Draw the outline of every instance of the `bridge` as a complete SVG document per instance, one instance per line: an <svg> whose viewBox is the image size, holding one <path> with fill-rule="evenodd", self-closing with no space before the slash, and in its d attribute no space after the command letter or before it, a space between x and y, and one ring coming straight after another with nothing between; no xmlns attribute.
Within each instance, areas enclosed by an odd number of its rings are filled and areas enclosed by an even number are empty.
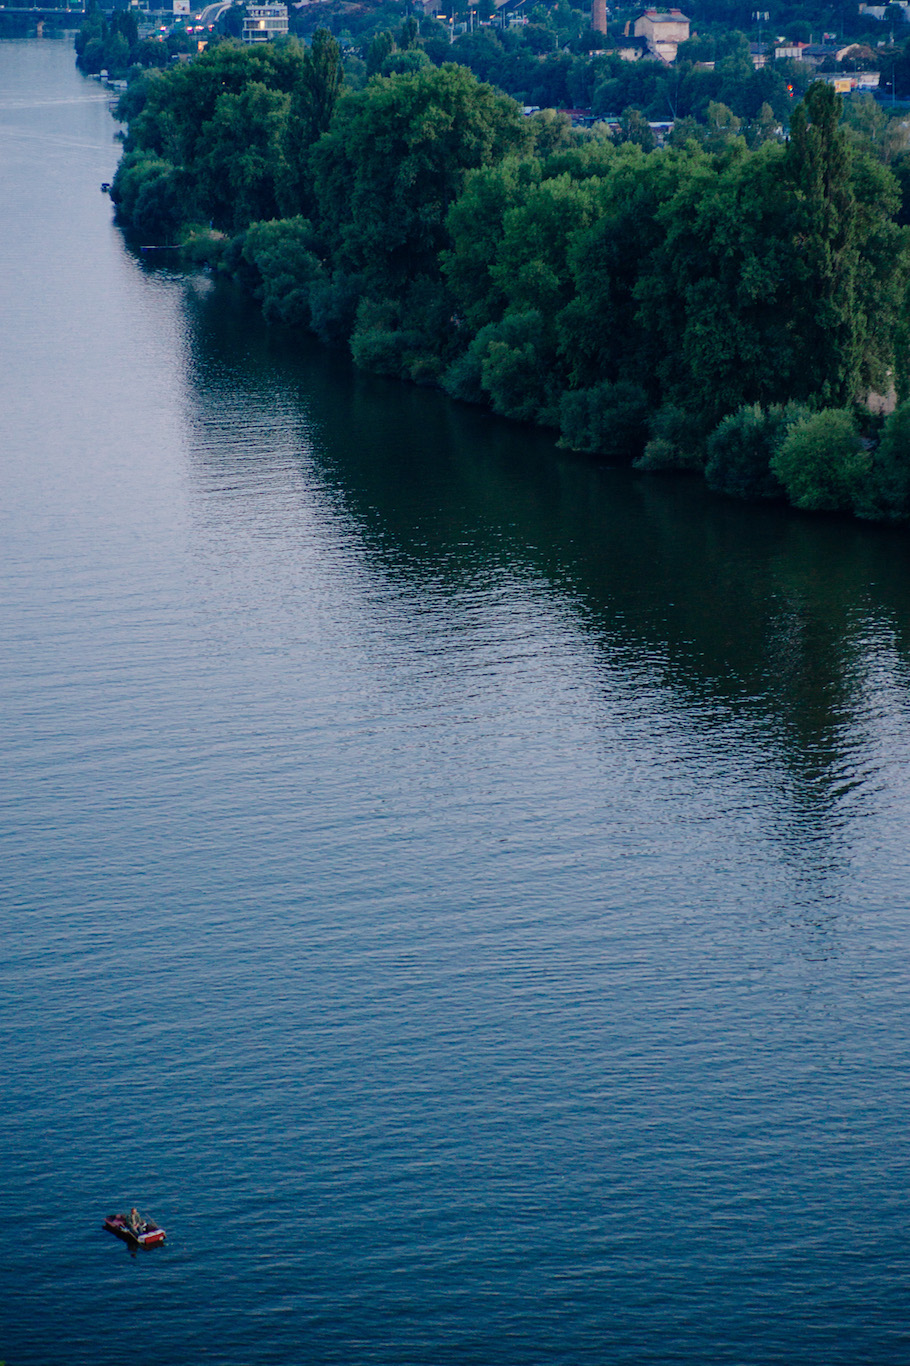
<svg viewBox="0 0 910 1366"><path fill-rule="evenodd" d="M53 6L12 6L0 4L0 19L4 16L19 16L41 21L64 17L83 17L86 13L86 6L84 1L77 5Z"/></svg>
<svg viewBox="0 0 910 1366"><path fill-rule="evenodd" d="M216 3L209 4L201 10L197 17L197 22L207 26L216 22L226 10L231 9L236 0L216 0Z"/></svg>

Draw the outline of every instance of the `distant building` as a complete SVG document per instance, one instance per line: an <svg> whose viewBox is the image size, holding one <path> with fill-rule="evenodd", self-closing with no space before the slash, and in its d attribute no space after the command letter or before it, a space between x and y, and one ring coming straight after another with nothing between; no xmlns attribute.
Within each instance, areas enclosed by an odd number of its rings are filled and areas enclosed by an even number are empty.
<svg viewBox="0 0 910 1366"><path fill-rule="evenodd" d="M828 60L835 62L839 59L837 46L825 44L808 44L802 45L801 60L805 63L817 68Z"/></svg>
<svg viewBox="0 0 910 1366"><path fill-rule="evenodd" d="M668 64L675 61L679 44L689 40L689 19L678 9L663 10L647 9L636 19L634 27L634 37L644 38L650 55Z"/></svg>
<svg viewBox="0 0 910 1366"><path fill-rule="evenodd" d="M607 32L606 0L593 0L592 9L591 28L595 31L605 35Z"/></svg>
<svg viewBox="0 0 910 1366"><path fill-rule="evenodd" d="M816 79L823 81L832 85L837 93L849 93L853 91L873 91L879 88L880 82L880 73L875 71L848 73L841 72L831 73L819 73Z"/></svg>
<svg viewBox="0 0 910 1366"><path fill-rule="evenodd" d="M872 18L880 21L884 19L888 6L860 3L858 7L860 14L867 18ZM903 11L904 20L910 21L910 0L891 0L894 4L898 5Z"/></svg>
<svg viewBox="0 0 910 1366"><path fill-rule="evenodd" d="M644 40L627 40L617 47L616 51L618 56L624 61L630 62L640 60L650 55Z"/></svg>
<svg viewBox="0 0 910 1366"><path fill-rule="evenodd" d="M242 39L247 44L267 42L277 37L288 35L288 19L287 6L283 4L270 4L268 5L250 5L243 23Z"/></svg>

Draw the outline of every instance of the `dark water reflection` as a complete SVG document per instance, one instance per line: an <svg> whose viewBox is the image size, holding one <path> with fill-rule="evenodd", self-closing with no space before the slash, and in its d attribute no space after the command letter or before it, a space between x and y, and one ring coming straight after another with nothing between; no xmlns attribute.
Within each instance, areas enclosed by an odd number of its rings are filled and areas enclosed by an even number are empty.
<svg viewBox="0 0 910 1366"><path fill-rule="evenodd" d="M202 287L190 293L192 374L202 421L226 402L276 404L283 424L279 460L294 448L314 464L324 489L356 529L373 565L416 595L445 593L454 605L470 585L517 571L549 586L591 642L600 661L646 670L651 683L667 687L703 730L705 714L757 729L772 761L786 769L792 816L815 814L826 830L841 801L875 776L857 770L857 730L870 741L885 709L905 713L910 647L910 544L905 531L876 529L839 518L803 518L781 508L757 509L715 498L694 481L644 478L555 451L549 435L498 421L429 392L359 375L339 355L262 326L235 291ZM219 444L210 465L198 448L194 459L207 476L226 477L225 452ZM253 454L259 474L270 453L256 443Z"/></svg>

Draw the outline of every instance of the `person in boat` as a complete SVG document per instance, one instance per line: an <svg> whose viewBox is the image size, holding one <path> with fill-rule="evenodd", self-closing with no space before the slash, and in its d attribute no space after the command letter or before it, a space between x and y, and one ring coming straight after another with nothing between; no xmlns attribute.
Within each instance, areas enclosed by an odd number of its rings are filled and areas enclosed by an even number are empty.
<svg viewBox="0 0 910 1366"><path fill-rule="evenodd" d="M128 1219L128 1224L131 1231L137 1236L144 1231L144 1223L136 1207L131 1207Z"/></svg>

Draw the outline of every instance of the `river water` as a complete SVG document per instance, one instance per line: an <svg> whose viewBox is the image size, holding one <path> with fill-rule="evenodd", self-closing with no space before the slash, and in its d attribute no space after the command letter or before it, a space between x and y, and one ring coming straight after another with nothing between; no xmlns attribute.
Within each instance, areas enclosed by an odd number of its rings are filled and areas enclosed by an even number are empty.
<svg viewBox="0 0 910 1366"><path fill-rule="evenodd" d="M105 93L76 74L67 44L35 41L0 45L2 388L0 770L0 1356L11 1366L95 1366L113 1351L169 1363L508 1366L668 1363L900 1363L910 1361L908 1214L910 1159L910 585L907 533L724 503L692 484L597 468L555 450L550 439L407 387L355 374L343 357L266 327L238 294L127 250L101 192L118 155ZM167 1247L136 1257L100 1229L103 1215L136 1202L168 1228Z"/></svg>

